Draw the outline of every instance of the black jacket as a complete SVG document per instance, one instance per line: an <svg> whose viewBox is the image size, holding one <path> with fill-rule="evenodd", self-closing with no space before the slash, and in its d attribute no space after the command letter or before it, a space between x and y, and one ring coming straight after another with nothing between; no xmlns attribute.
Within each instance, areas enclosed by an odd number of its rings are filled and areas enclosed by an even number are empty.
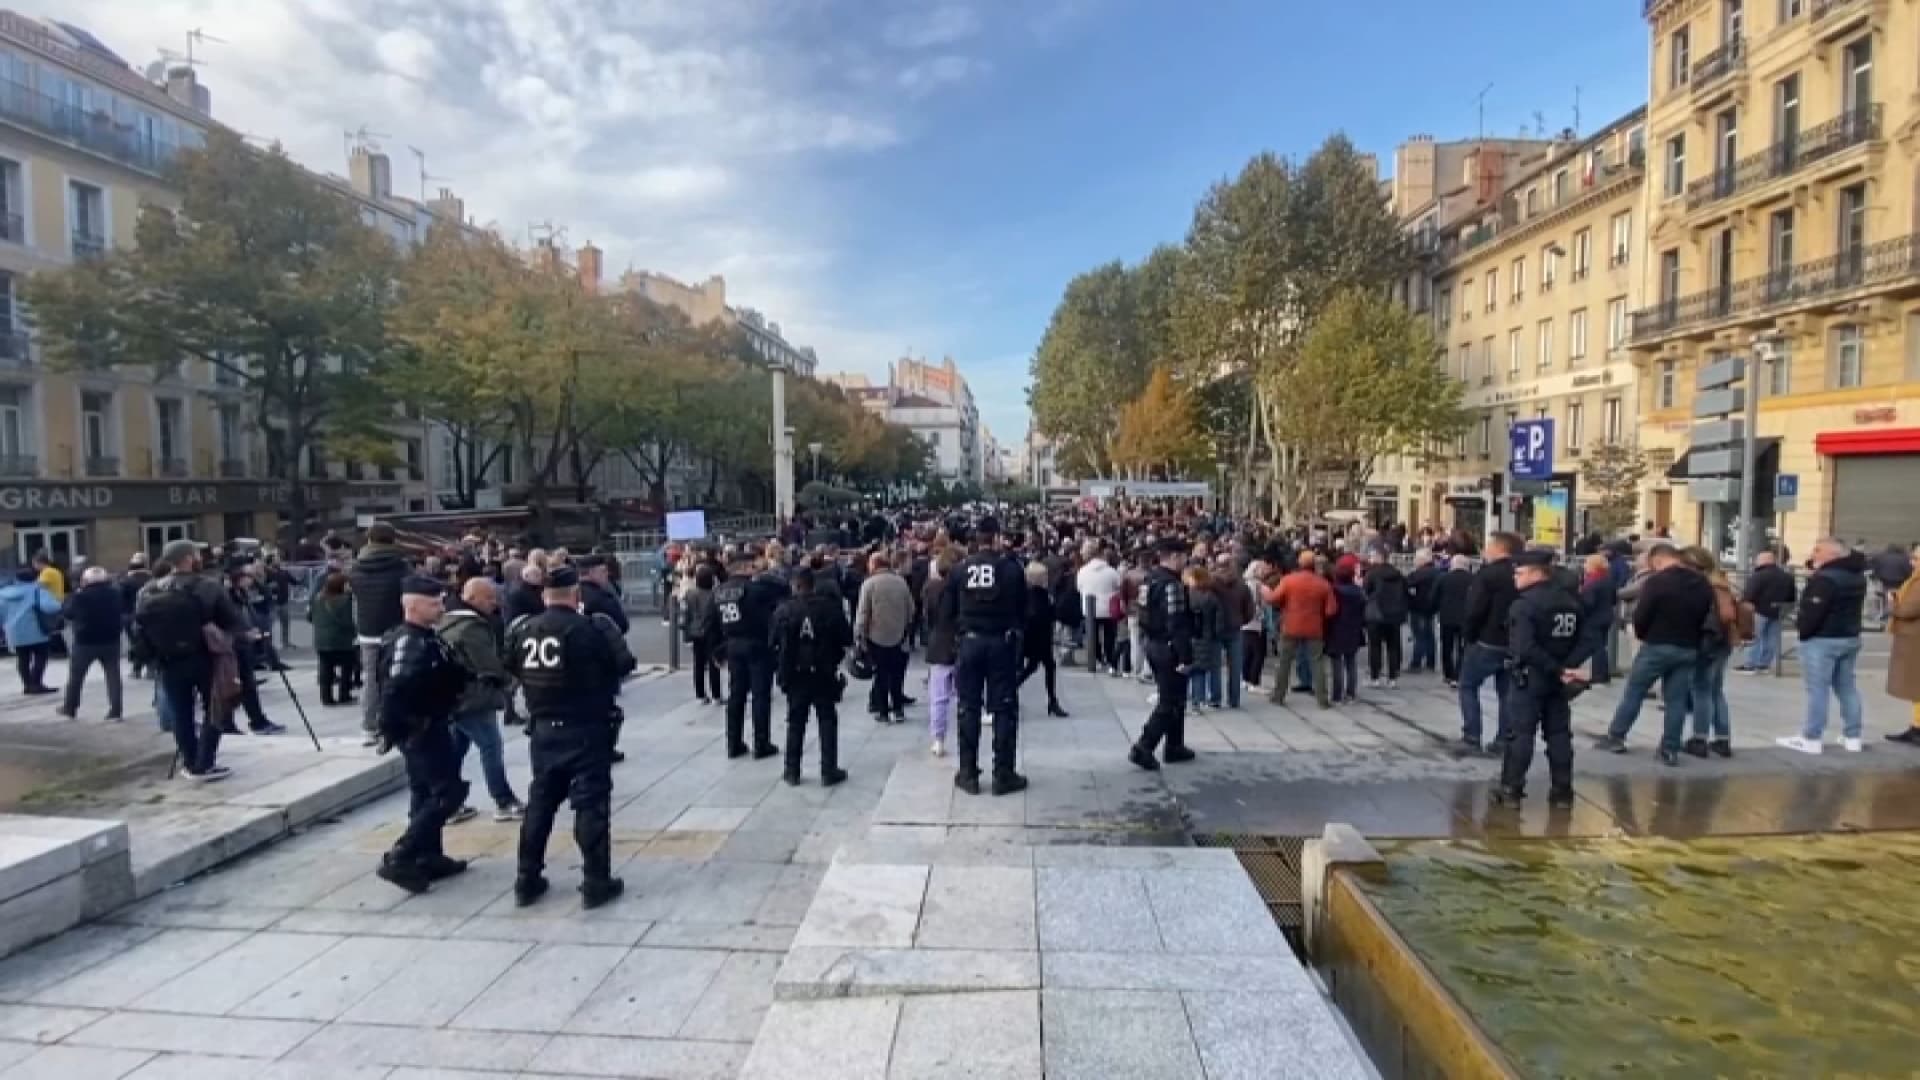
<svg viewBox="0 0 1920 1080"><path fill-rule="evenodd" d="M1366 608L1366 621L1388 625L1398 625L1406 622L1410 608L1408 580L1397 568L1387 562L1370 566L1366 571L1364 587L1368 600Z"/></svg>
<svg viewBox="0 0 1920 1080"><path fill-rule="evenodd" d="M123 597L114 583L104 581L84 586L68 596L65 605L65 616L72 629L75 644L103 645L117 644L124 628L125 611Z"/></svg>
<svg viewBox="0 0 1920 1080"><path fill-rule="evenodd" d="M1411 614L1433 615L1438 612L1438 584L1443 574L1436 565L1429 563L1415 568L1406 578L1408 609Z"/></svg>
<svg viewBox="0 0 1920 1080"><path fill-rule="evenodd" d="M1485 562L1473 576L1473 584L1468 597L1464 626L1466 641L1470 644L1480 644L1503 649L1508 645L1508 610L1517 593L1511 559Z"/></svg>
<svg viewBox="0 0 1920 1080"><path fill-rule="evenodd" d="M1509 648L1514 665L1543 673L1550 679L1557 679L1563 671L1583 664L1597 643L1590 628L1583 625L1580 600L1565 589L1549 581L1517 591L1507 613Z"/></svg>
<svg viewBox="0 0 1920 1080"><path fill-rule="evenodd" d="M630 630L630 621L620 600L611 589L590 581L583 581L581 585L581 599L586 615L603 614L615 623L623 634Z"/></svg>
<svg viewBox="0 0 1920 1080"><path fill-rule="evenodd" d="M940 600L951 578L930 578L922 591L922 607L927 620L926 637L926 662L930 665L954 665L957 661L957 621L955 613L946 609Z"/></svg>
<svg viewBox="0 0 1920 1080"><path fill-rule="evenodd" d="M505 661L509 674L519 681L527 706L527 715L537 726L543 721L588 724L613 720L621 678L632 660L613 644L618 635L605 632L595 619L568 607L555 606L514 625L508 632Z"/></svg>
<svg viewBox="0 0 1920 1080"><path fill-rule="evenodd" d="M1441 626L1465 627L1469 596L1474 579L1470 571L1462 569L1449 571L1439 575L1434 585L1434 606Z"/></svg>
<svg viewBox="0 0 1920 1080"><path fill-rule="evenodd" d="M509 624L520 618L538 615L546 610L541 589L523 580L507 587L501 604L504 621Z"/></svg>
<svg viewBox="0 0 1920 1080"><path fill-rule="evenodd" d="M1708 616L1714 611L1716 603L1712 585L1705 576L1677 564L1647 576L1640 585L1632 619L1635 632L1643 643L1674 646L1690 649L1700 649Z"/></svg>
<svg viewBox="0 0 1920 1080"><path fill-rule="evenodd" d="M1619 594L1610 575L1587 580L1579 591L1583 623L1589 633L1600 633L1609 629L1615 620Z"/></svg>
<svg viewBox="0 0 1920 1080"><path fill-rule="evenodd" d="M1800 638L1857 638L1861 632L1861 613L1867 589L1865 557L1855 552L1820 567L1810 579L1798 607L1796 625Z"/></svg>
<svg viewBox="0 0 1920 1080"><path fill-rule="evenodd" d="M382 732L393 744L400 745L427 730L433 723L447 723L456 707L467 683L467 674L434 630L403 622L384 635L378 662L380 694L379 720Z"/></svg>
<svg viewBox="0 0 1920 1080"><path fill-rule="evenodd" d="M1874 556L1871 563L1873 577L1877 580L1889 591L1895 590L1904 584L1911 572L1911 560L1904 550L1895 549L1882 552Z"/></svg>
<svg viewBox="0 0 1920 1080"><path fill-rule="evenodd" d="M139 594L152 580L152 574L144 569L134 569L128 571L119 579L118 586L121 595L123 614L130 619L136 608Z"/></svg>
<svg viewBox="0 0 1920 1080"><path fill-rule="evenodd" d="M1745 602L1753 605L1756 615L1770 619L1778 618L1781 606L1794 602L1797 596L1797 586L1791 572L1778 565L1767 565L1756 568L1749 577L1741 598Z"/></svg>
<svg viewBox="0 0 1920 1080"><path fill-rule="evenodd" d="M408 572L407 558L397 546L386 544L367 544L360 552L348 575L354 597L356 631L363 638L380 637L403 621L401 585Z"/></svg>
<svg viewBox="0 0 1920 1080"><path fill-rule="evenodd" d="M791 687L797 680L821 678L835 674L847 651L853 644L853 630L846 617L844 605L834 599L816 594L805 596L794 594L784 601L773 617L773 641L777 654L777 677L781 687Z"/></svg>

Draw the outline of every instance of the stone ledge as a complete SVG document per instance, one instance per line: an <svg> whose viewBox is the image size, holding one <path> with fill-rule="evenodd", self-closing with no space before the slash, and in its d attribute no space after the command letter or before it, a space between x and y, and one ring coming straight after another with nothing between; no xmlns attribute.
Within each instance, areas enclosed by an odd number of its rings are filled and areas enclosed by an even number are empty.
<svg viewBox="0 0 1920 1080"><path fill-rule="evenodd" d="M128 828L120 821L0 815L0 957L10 954L122 906L133 898Z"/></svg>
<svg viewBox="0 0 1920 1080"><path fill-rule="evenodd" d="M775 979L775 1000L789 1001L1037 989L1040 984L1040 957L1036 951L935 949L852 949L798 947L789 952Z"/></svg>

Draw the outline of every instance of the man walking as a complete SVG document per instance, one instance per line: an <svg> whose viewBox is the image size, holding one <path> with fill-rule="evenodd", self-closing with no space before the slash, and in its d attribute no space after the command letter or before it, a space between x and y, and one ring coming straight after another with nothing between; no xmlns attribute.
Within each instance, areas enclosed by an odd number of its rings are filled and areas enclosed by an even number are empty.
<svg viewBox="0 0 1920 1080"><path fill-rule="evenodd" d="M65 608L67 620L73 631L73 642L64 702L59 714L70 719L77 715L82 687L89 669L95 663L100 664L106 684L109 707L106 720L122 720L121 645L124 622L122 596L105 567L93 566L83 572L81 588L68 597Z"/></svg>
<svg viewBox="0 0 1920 1080"><path fill-rule="evenodd" d="M407 575L407 560L397 544L393 525L376 521L368 530L367 543L360 551L348 575L353 596L356 636L364 677L374 682L363 695L362 726L370 745L381 728L378 713L383 697L378 681L384 675L378 656L384 636L402 622L402 583Z"/></svg>
<svg viewBox="0 0 1920 1080"><path fill-rule="evenodd" d="M458 605L450 605L436 625L436 631L469 678L452 718L455 756L462 765L469 747L477 749L486 786L495 804L495 822L520 821L525 808L516 796L505 772L502 734L497 715L505 692L511 683L500 654L501 628L497 620L498 602L495 584L486 577L474 577L465 582ZM473 816L473 811L464 804L453 819L459 821Z"/></svg>
<svg viewBox="0 0 1920 1080"><path fill-rule="evenodd" d="M1270 694L1271 704L1284 705L1294 672L1296 655L1304 654L1308 666L1310 687L1321 708L1332 708L1324 649L1327 627L1337 610L1337 601L1331 585L1315 570L1316 558L1314 551L1304 550L1298 554L1297 568L1284 576L1267 595L1267 603L1280 610L1281 643L1275 685Z"/></svg>
<svg viewBox="0 0 1920 1080"><path fill-rule="evenodd" d="M1508 610L1516 594L1511 558L1521 550L1522 542L1516 534L1502 532L1489 537L1483 565L1474 575L1463 626L1465 647L1458 690L1462 719L1461 754L1482 754L1483 724L1480 687L1492 677L1498 698L1496 738L1484 751L1500 757L1511 732L1511 717L1506 703L1510 688L1508 669Z"/></svg>
<svg viewBox="0 0 1920 1080"><path fill-rule="evenodd" d="M1839 699L1845 750L1856 753L1862 751L1862 704L1855 679L1855 665L1861 650L1862 611L1868 587L1865 557L1831 536L1816 542L1810 559L1815 569L1798 607L1796 622L1807 705L1802 735L1777 738L1777 745L1806 754L1820 754L1828 714L1829 694Z"/></svg>
<svg viewBox="0 0 1920 1080"><path fill-rule="evenodd" d="M1685 566L1672 543L1654 544L1646 553L1651 572L1639 585L1632 620L1640 645L1607 734L1594 743L1594 749L1615 753L1626 753L1625 739L1636 720L1642 703L1655 681L1659 681L1664 714L1664 728L1658 755L1663 765L1680 765L1681 735L1691 701L1691 682L1707 620L1717 601L1708 578Z"/></svg>
<svg viewBox="0 0 1920 1080"><path fill-rule="evenodd" d="M433 882L465 871L467 863L445 856L442 841L443 826L463 805L468 786L462 781L450 721L468 677L433 630L443 612L442 585L431 577L415 576L404 579L401 589L402 623L388 631L376 653L382 699L379 709L381 744L401 749L411 795L407 826L383 858L376 875L413 894L427 891Z"/></svg>
<svg viewBox="0 0 1920 1080"><path fill-rule="evenodd" d="M869 694L869 712L877 723L904 722L906 700L904 683L908 661L905 639L914 614L914 603L910 587L893 569L889 555L876 551L868 561L869 575L860 587L853 628L856 646L865 652L873 666L874 674Z"/></svg>
<svg viewBox="0 0 1920 1080"><path fill-rule="evenodd" d="M1782 607L1795 601L1797 597L1797 586L1791 573L1778 565L1773 551L1761 551L1756 555L1754 568L1743 590L1742 602L1753 606L1755 618L1755 638L1748 648L1744 662L1736 670L1744 673L1755 674L1771 670L1779 654L1782 631L1780 612Z"/></svg>
<svg viewBox="0 0 1920 1080"><path fill-rule="evenodd" d="M1128 760L1141 769L1157 771L1162 763L1154 756L1164 739L1165 749L1162 756L1167 763L1190 761L1197 755L1185 745L1184 732L1189 682L1188 671L1194 662L1193 619L1182 574L1187 558L1185 542L1177 538L1165 538L1155 548L1160 562L1148 576L1143 590L1142 621L1148 660L1156 688L1153 708L1136 743L1129 749Z"/></svg>
<svg viewBox="0 0 1920 1080"><path fill-rule="evenodd" d="M143 659L157 670L159 686L184 775L206 782L222 780L232 771L216 762L221 732L213 698L213 657L204 632L209 624L229 635L244 633L249 625L219 581L202 573L200 549L193 541L182 539L166 544L161 557L172 571L140 593L135 615L136 636ZM196 714L204 718L200 728L194 727Z"/></svg>
<svg viewBox="0 0 1920 1080"><path fill-rule="evenodd" d="M807 719L810 711L816 718L821 785L829 787L844 781L848 774L837 766L837 706L846 685L838 667L855 638L839 600L816 593L814 571L805 565L795 569L790 582L793 593L777 613L774 620L779 684L789 700L783 778L788 785L799 785Z"/></svg>

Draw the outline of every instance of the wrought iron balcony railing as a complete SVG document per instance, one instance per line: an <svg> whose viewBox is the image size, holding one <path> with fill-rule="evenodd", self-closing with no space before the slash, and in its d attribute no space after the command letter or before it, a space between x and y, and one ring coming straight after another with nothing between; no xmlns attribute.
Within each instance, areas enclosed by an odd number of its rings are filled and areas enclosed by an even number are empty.
<svg viewBox="0 0 1920 1080"><path fill-rule="evenodd" d="M1734 38L1701 57L1692 67L1690 83L1695 92L1712 85L1727 76L1744 67L1746 59L1745 38Z"/></svg>
<svg viewBox="0 0 1920 1080"><path fill-rule="evenodd" d="M248 474L248 464L245 459L235 458L224 458L219 463L219 473L224 478L245 478Z"/></svg>
<svg viewBox="0 0 1920 1080"><path fill-rule="evenodd" d="M0 453L0 476L12 478L30 478L38 475L39 470L37 457L33 455Z"/></svg>
<svg viewBox="0 0 1920 1080"><path fill-rule="evenodd" d="M157 462L158 475L164 478L184 478L188 476L190 471L188 462L185 458L160 458Z"/></svg>
<svg viewBox="0 0 1920 1080"><path fill-rule="evenodd" d="M1868 104L1847 111L1831 119L1739 160L1689 184L1686 191L1686 209L1693 210L1756 188L1769 182L1792 174L1851 147L1881 138L1883 107L1879 104Z"/></svg>
<svg viewBox="0 0 1920 1080"><path fill-rule="evenodd" d="M1702 328L1722 321L1837 296L1859 288L1888 283L1920 275L1920 234L1910 234L1799 264L1776 268L1760 275L1663 302L1631 314L1630 342L1641 343L1680 331Z"/></svg>
<svg viewBox="0 0 1920 1080"><path fill-rule="evenodd" d="M120 460L117 456L88 456L84 463L86 476L93 478L101 478L114 477L120 475Z"/></svg>
<svg viewBox="0 0 1920 1080"><path fill-rule="evenodd" d="M175 144L156 140L141 134L132 125L117 122L110 113L86 108L45 94L21 82L0 79L0 117L50 137L152 174L161 174L180 148Z"/></svg>

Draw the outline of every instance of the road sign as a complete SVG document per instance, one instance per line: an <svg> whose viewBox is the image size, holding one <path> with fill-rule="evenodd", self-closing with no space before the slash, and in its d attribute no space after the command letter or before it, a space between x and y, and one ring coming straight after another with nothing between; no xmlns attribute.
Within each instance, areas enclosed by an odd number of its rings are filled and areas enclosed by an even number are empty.
<svg viewBox="0 0 1920 1080"><path fill-rule="evenodd" d="M1742 412L1745 408L1746 392L1743 387L1703 391L1696 394L1693 401L1692 416L1701 419L1722 417Z"/></svg>
<svg viewBox="0 0 1920 1080"><path fill-rule="evenodd" d="M1797 474L1782 474L1776 476L1774 496L1774 512L1779 513L1791 512L1796 509L1799 486L1799 478Z"/></svg>
<svg viewBox="0 0 1920 1080"><path fill-rule="evenodd" d="M1509 476L1517 480L1547 480L1554 472L1554 445L1555 423L1550 417L1526 421L1517 421L1510 427L1510 453Z"/></svg>

